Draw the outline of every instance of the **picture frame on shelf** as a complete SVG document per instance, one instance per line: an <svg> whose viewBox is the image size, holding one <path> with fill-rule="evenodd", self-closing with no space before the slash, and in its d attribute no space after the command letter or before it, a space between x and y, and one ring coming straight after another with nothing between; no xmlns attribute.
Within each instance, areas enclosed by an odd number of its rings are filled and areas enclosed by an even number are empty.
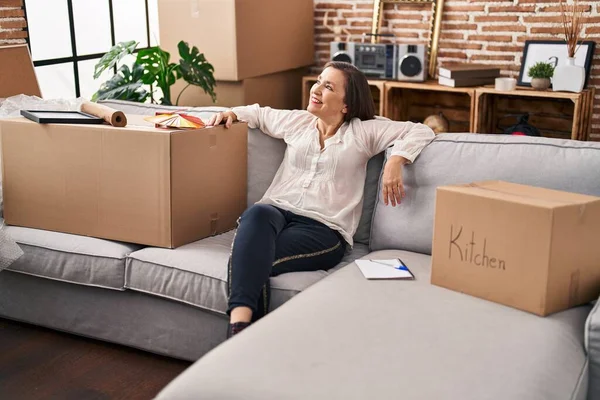
<svg viewBox="0 0 600 400"><path fill-rule="evenodd" d="M556 66L565 64L568 56L566 41L536 40L527 40L524 46L523 55L517 85L530 87L532 78L528 76L528 71L535 63L540 62L550 63ZM575 65L584 67L586 75L584 87L585 89L588 83L595 46L595 41L582 41L575 55Z"/></svg>

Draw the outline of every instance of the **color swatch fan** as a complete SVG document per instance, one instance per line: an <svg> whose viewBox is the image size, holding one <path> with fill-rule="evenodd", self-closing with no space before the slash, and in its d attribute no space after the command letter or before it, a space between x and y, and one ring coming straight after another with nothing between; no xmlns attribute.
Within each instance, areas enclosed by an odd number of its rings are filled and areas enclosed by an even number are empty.
<svg viewBox="0 0 600 400"><path fill-rule="evenodd" d="M175 128L182 129L198 129L206 126L200 118L181 113L174 113L172 114L161 114L154 116L144 118L145 120L156 124L157 127Z"/></svg>

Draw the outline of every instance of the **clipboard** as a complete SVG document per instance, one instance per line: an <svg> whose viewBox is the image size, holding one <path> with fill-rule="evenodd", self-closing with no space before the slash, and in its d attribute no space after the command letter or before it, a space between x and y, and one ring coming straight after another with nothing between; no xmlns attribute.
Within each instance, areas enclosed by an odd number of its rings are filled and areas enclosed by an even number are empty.
<svg viewBox="0 0 600 400"><path fill-rule="evenodd" d="M354 261L366 279L391 279L410 280L414 280L415 276L401 259L395 258L396 259L379 260L371 259L367 260L361 259Z"/></svg>

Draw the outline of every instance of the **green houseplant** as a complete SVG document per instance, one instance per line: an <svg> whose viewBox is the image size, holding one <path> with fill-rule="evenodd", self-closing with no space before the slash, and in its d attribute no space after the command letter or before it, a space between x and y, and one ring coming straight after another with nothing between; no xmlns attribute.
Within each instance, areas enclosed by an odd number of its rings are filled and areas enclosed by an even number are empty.
<svg viewBox="0 0 600 400"><path fill-rule="evenodd" d="M182 93L191 85L198 86L211 96L212 101L216 102L216 95L214 89L216 82L213 74L214 68L198 50L195 46L190 48L187 42L180 41L178 45L179 57L179 63L170 63L170 53L163 50L158 46L139 50L132 66L124 64L119 67L116 74L100 86L99 90L92 96L92 101L111 99L129 100L139 102L145 102L149 99L153 103L157 102L166 105L172 105L170 88L180 78L184 79L187 83L177 97L175 104L177 104ZM116 67L123 57L134 53L139 42L130 41L119 43L111 48L99 61L95 66L94 77L96 80L103 71ZM148 84L152 88L159 88L161 97L157 101L154 96L158 94L156 90L147 91Z"/></svg>
<svg viewBox="0 0 600 400"><path fill-rule="evenodd" d="M531 85L534 88L540 90L545 90L549 88L551 82L550 79L554 74L554 70L555 68L552 64L544 62L538 62L528 69L528 76L532 78Z"/></svg>

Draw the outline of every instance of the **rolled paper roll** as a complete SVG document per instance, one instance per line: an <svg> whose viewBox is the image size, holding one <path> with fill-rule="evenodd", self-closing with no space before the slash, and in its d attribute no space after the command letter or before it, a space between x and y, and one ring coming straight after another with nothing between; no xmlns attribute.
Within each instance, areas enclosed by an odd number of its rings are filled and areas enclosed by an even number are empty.
<svg viewBox="0 0 600 400"><path fill-rule="evenodd" d="M124 113L122 112L100 104L87 101L81 104L81 111L104 119L108 123L116 127L125 127L127 124L127 119Z"/></svg>

